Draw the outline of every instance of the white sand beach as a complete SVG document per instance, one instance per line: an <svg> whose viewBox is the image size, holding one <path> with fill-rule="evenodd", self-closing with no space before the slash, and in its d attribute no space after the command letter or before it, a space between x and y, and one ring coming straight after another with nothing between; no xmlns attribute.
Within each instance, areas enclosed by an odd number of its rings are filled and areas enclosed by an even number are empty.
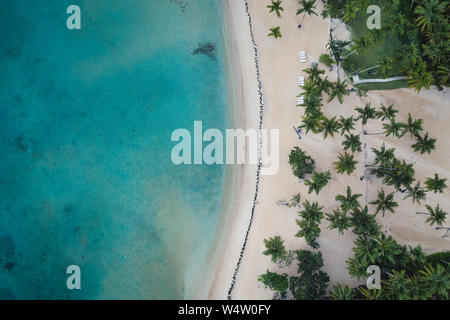
<svg viewBox="0 0 450 320"><path fill-rule="evenodd" d="M327 213L338 206L333 197L344 192L349 185L354 192L363 194L362 202L374 200L382 180L372 177L365 181L360 180L364 170L364 152L358 153L358 169L350 176L336 174L332 164L342 150L340 134L324 141L322 135L307 134L300 142L292 127L300 125L303 108L296 107L296 95L301 91L297 83L298 76L305 75L302 70L311 66L311 62L318 62L320 54L324 53L329 34L330 22L318 16L307 16L301 29L297 27L302 17L296 15L298 2L293 0L283 1L284 12L281 19L268 12L266 1L248 0L252 20L254 36L258 47L260 72L264 96L265 110L263 128L280 130L280 168L277 175L261 177L253 223L232 294L232 299L272 299L272 292L265 290L257 280L258 275L265 273L266 269L278 270L268 257L263 255L264 248L263 239L279 234L285 242L286 248L291 250L308 248L303 238L295 238L298 228L295 222L297 215L297 209L276 205L277 199L287 199L300 192L303 201L307 199L319 202ZM370 91L367 97L360 98L353 94L346 97L342 105L336 100L324 106L323 111L328 117L336 115L350 116L355 113L354 108L371 102L373 107L392 104L400 111L398 119L405 122L409 113L424 120L424 128L432 137L437 138L436 150L429 155L414 153L411 147L413 140L407 135L401 139L382 136L362 136L368 150L373 147L380 147L384 141L389 148L395 148L397 157L415 163L416 178L422 182L437 173L442 177L450 178L450 131L448 125L450 118L450 94L448 90L440 92L434 89L417 94L411 88L385 91ZM226 299L249 223L256 183L256 166L247 165L237 168L230 184L232 188L225 200L227 204L226 227L219 232L217 265L207 297L211 299ZM237 125L241 124L245 128L258 128L259 102L254 53L244 1L226 0L224 6L227 21L226 32L228 36L232 83L237 105ZM377 220L399 243L415 246L419 243L427 254L450 249L450 238L442 238L443 232L425 224L425 217L414 213L424 210L424 205L413 204L410 199L402 200L403 195L396 193L396 200L400 205L395 214L378 215ZM320 248L325 262L324 270L330 275L330 287L337 282L354 286L359 283L348 275L345 262L351 256L354 237L350 231L341 237L336 230L328 230L328 221L324 219L321 226ZM319 171L331 170L332 180L318 196L314 194L308 195L306 187L294 177L288 162L288 156L293 146L298 146L314 158ZM437 203L448 212L450 208L450 192L447 188L443 194L427 193L427 203L434 207ZM269 28L280 25L283 36L280 40L267 36ZM369 132L382 132L379 122L375 121L364 127ZM299 63L299 50L306 50L309 57L307 63ZM296 263L284 271L291 275L296 274ZM336 80L336 72L327 72L329 79ZM340 28L342 38L347 36L345 28ZM372 153L368 152L368 164L374 159ZM318 1L318 13L322 10Z"/></svg>

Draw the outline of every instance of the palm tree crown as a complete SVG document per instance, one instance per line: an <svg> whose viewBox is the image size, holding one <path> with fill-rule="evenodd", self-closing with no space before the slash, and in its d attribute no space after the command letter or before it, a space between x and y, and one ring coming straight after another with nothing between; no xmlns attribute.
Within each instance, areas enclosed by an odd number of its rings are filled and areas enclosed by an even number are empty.
<svg viewBox="0 0 450 320"><path fill-rule="evenodd" d="M399 122L394 121L396 120L390 120L390 123L387 123L383 124L384 131L386 136L390 136L391 134L395 137L400 138L407 132L407 128L406 124Z"/></svg>
<svg viewBox="0 0 450 320"><path fill-rule="evenodd" d="M347 212L343 212L338 208L334 210L333 209L333 214L326 214L327 218L330 222L329 228L330 230L334 229L338 229L339 234L343 235L345 230L352 226L351 221L351 217L347 216Z"/></svg>
<svg viewBox="0 0 450 320"><path fill-rule="evenodd" d="M436 296L436 295L440 296L446 300L448 300L449 296L450 286L450 277L448 273L445 269L441 264L437 264L436 267L431 266L425 266L424 269L419 271L422 276L422 281L424 281L430 292L431 296Z"/></svg>
<svg viewBox="0 0 450 320"><path fill-rule="evenodd" d="M406 188L408 189L408 193L404 198L404 200L410 197L412 198L413 203L418 202L416 203L420 204L420 201L424 200L426 197L426 193L424 189L420 186L420 181L413 187Z"/></svg>
<svg viewBox="0 0 450 320"><path fill-rule="evenodd" d="M421 29L422 33L426 29L431 31L432 26L446 9L447 2L443 1L435 0L428 0L424 1L422 5L417 6L414 12L417 17L415 20L417 24Z"/></svg>
<svg viewBox="0 0 450 320"><path fill-rule="evenodd" d="M417 214L422 214L430 216L426 219L425 223L431 223L429 224L434 225L435 223L439 226L442 226L446 219L447 212L443 211L438 204L434 209L431 206L427 205L426 206L428 213L421 212L417 212Z"/></svg>
<svg viewBox="0 0 450 320"><path fill-rule="evenodd" d="M313 191L317 194L326 186L331 178L331 174L330 171L326 171L328 172L323 172L319 173L315 172L312 175L312 180L305 180L305 185L309 187L308 194L312 193Z"/></svg>
<svg viewBox="0 0 450 320"><path fill-rule="evenodd" d="M395 109L393 109L393 105L391 105L387 107L382 104L381 107L380 111L377 112L377 117L381 120L383 121L388 120L395 120L396 115L399 111Z"/></svg>
<svg viewBox="0 0 450 320"><path fill-rule="evenodd" d="M325 71L318 68L318 64L314 64L311 68L304 69L303 71L310 76L307 78L317 85L320 85L322 81L321 75L325 74Z"/></svg>
<svg viewBox="0 0 450 320"><path fill-rule="evenodd" d="M422 127L423 121L422 119L417 119L413 120L411 114L409 113L408 115L407 130L411 135L411 137L419 135L420 131L424 130L423 129Z"/></svg>
<svg viewBox="0 0 450 320"><path fill-rule="evenodd" d="M377 115L377 113L375 108L372 108L370 103L367 103L364 108L362 108L358 107L354 109L360 114L356 119L357 120L362 119L362 124L365 125L366 125L369 119L376 119Z"/></svg>
<svg viewBox="0 0 450 320"><path fill-rule="evenodd" d="M278 26L276 27L270 28L270 34L269 32L268 36L273 36L275 39L283 37L282 36L280 29L280 26Z"/></svg>
<svg viewBox="0 0 450 320"><path fill-rule="evenodd" d="M331 118L329 119L325 117L320 124L320 128L319 132L323 132L324 138L326 140L329 134L333 138L335 133L339 132L340 127L340 123L336 120L336 117Z"/></svg>
<svg viewBox="0 0 450 320"><path fill-rule="evenodd" d="M362 145L361 141L360 140L360 136L358 135L351 134L349 135L345 135L345 139L342 143L343 147L344 145L344 150L352 149L350 150L354 153L357 151L362 151L361 147Z"/></svg>
<svg viewBox="0 0 450 320"><path fill-rule="evenodd" d="M349 154L346 152L342 153L344 154L339 154L338 157L338 161L334 162L336 171L340 174L347 173L347 175L349 175L356 169L356 165L358 162L354 160L354 156Z"/></svg>
<svg viewBox="0 0 450 320"><path fill-rule="evenodd" d="M435 193L443 193L443 190L448 187L447 186L445 182L448 180L446 179L440 179L437 173L436 175L435 173L434 178L427 178L425 182L425 183L427 190L428 191L432 191Z"/></svg>
<svg viewBox="0 0 450 320"><path fill-rule="evenodd" d="M340 206L343 211L346 212L353 210L360 207L360 204L358 200L362 195L363 194L354 194L352 195L351 189L348 185L346 191L346 195L337 195L335 198L336 201L340 202Z"/></svg>
<svg viewBox="0 0 450 320"><path fill-rule="evenodd" d="M338 80L333 86L331 89L330 96L329 94L328 102L331 102L336 96L338 99L341 105L343 103L343 99L345 95L349 95L349 93L347 89L347 80L344 80L342 83L338 78Z"/></svg>
<svg viewBox="0 0 450 320"><path fill-rule="evenodd" d="M389 212L395 213L394 208L398 207L398 203L394 201L394 193L391 193L386 196L384 190L385 189L380 189L378 193L378 199L369 203L372 204L377 205L375 215L379 213L381 211L384 217L386 211L391 211Z"/></svg>
<svg viewBox="0 0 450 320"><path fill-rule="evenodd" d="M412 149L413 148L415 152L420 152L420 154L422 154L426 153L430 154L433 149L434 151L435 147L436 139L428 137L428 131L423 137L419 135L416 135L416 143L412 145Z"/></svg>
<svg viewBox="0 0 450 320"><path fill-rule="evenodd" d="M312 220L310 221L320 222L323 217L323 213L322 211L324 207L319 206L318 202L315 202L311 203L307 200L306 199L303 203L303 210L299 212L299 214L303 219Z"/></svg>
<svg viewBox="0 0 450 320"><path fill-rule="evenodd" d="M409 190L410 186L415 180L414 176L415 172L413 164L409 164L404 160L401 161L397 159L393 159L390 164L391 170L385 171L385 177L383 183L394 186L397 191L403 186Z"/></svg>
<svg viewBox="0 0 450 320"><path fill-rule="evenodd" d="M371 148L375 155L375 160L373 165L375 166L375 165L379 164L383 166L388 166L391 160L395 158L394 154L395 150L394 148L388 149L386 149L384 142L379 151L377 148Z"/></svg>
<svg viewBox="0 0 450 320"><path fill-rule="evenodd" d="M335 284L329 294L332 300L352 300L354 296L352 289L347 285L343 286L339 284Z"/></svg>
<svg viewBox="0 0 450 320"><path fill-rule="evenodd" d="M349 133L353 130L355 129L354 124L355 120L354 120L353 116L349 117L350 118L345 118L342 116L341 115L339 120L341 131L341 135L344 135L346 132Z"/></svg>
<svg viewBox="0 0 450 320"><path fill-rule="evenodd" d="M380 230L380 226L376 222L374 215L368 213L368 208L366 205L363 209L357 208L353 210L352 215L352 223L354 228L353 232L358 235L364 235L377 236Z"/></svg>
<svg viewBox="0 0 450 320"><path fill-rule="evenodd" d="M272 258L272 262L276 262L283 257L286 253L286 252L283 240L282 240L279 235L274 237L269 237L269 239L264 239L264 242L266 249L263 253L264 255L269 256L269 254Z"/></svg>
<svg viewBox="0 0 450 320"><path fill-rule="evenodd" d="M317 13L314 11L316 8L315 6L316 0L301 0L300 3L302 6L303 7L297 10L297 15L303 14L306 15L306 14L311 15L316 15L317 17Z"/></svg>
<svg viewBox="0 0 450 320"><path fill-rule="evenodd" d="M268 12L275 12L278 17L281 17L281 11L284 11L284 8L282 7L281 6L282 1L280 0L272 0L272 3L269 5L267 5L267 9L268 8L271 10Z"/></svg>

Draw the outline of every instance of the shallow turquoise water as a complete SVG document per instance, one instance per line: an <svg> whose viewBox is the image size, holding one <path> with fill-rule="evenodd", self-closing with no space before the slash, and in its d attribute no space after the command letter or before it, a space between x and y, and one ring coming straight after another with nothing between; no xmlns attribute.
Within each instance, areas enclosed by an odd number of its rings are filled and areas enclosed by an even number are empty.
<svg viewBox="0 0 450 320"><path fill-rule="evenodd" d="M172 130L178 128L193 128L193 120L202 120L204 127L224 129L227 125L226 96L220 10L215 0L54 0L40 1L1 0L0 6L0 298L35 299L112 299L183 298L187 266L201 265L212 243L224 185L224 168L220 166L174 166L170 160ZM77 3L82 9L82 30L69 31L66 27L66 7ZM66 267L73 264L81 267L82 290L69 291L66 287ZM202 41L216 44L216 58L191 54Z"/></svg>

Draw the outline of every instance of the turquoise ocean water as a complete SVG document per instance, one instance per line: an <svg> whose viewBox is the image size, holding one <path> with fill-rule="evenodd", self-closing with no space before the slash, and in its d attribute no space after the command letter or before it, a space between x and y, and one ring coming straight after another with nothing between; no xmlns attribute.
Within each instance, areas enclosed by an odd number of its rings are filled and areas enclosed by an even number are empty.
<svg viewBox="0 0 450 320"><path fill-rule="evenodd" d="M224 129L227 125L227 106L221 13L217 0L1 0L0 5L0 298L33 299L179 299L184 297L186 280L191 270L203 264L214 238L226 173L222 166L174 166L170 159L172 130L179 128L193 129L193 120L202 120L204 128ZM81 6L82 30L69 31L66 27L66 9L71 3ZM70 291L66 288L66 268L70 265L80 265L82 289ZM216 44L216 58L191 53L204 41Z"/></svg>

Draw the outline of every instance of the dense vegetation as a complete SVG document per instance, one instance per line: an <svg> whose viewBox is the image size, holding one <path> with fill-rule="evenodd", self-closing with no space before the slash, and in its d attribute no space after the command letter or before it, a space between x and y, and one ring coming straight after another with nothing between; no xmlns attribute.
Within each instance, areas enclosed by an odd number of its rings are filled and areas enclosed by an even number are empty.
<svg viewBox="0 0 450 320"><path fill-rule="evenodd" d="M274 291L274 299L288 298L288 294L293 298L297 300L312 300L325 298L326 290L329 282L329 278L327 274L321 270L323 263L322 253L318 252L317 253L307 250L299 250L290 253L295 255L298 264L297 273L295 276L288 277L286 273L280 274L268 271L264 274L259 276L258 279L265 287Z"/></svg>
<svg viewBox="0 0 450 320"><path fill-rule="evenodd" d="M450 66L449 55L449 48L450 28L448 23L449 9L448 2L443 0L325 0L325 9L322 15L341 19L352 27L353 40L350 42L330 40L329 50L336 61L341 62L348 73L358 73L362 76L385 78L393 76L405 75L409 85L419 91L423 88L429 89L430 85L435 85L439 88L449 85ZM381 29L367 29L366 24L367 15L366 8L374 4L380 6L382 20Z"/></svg>

